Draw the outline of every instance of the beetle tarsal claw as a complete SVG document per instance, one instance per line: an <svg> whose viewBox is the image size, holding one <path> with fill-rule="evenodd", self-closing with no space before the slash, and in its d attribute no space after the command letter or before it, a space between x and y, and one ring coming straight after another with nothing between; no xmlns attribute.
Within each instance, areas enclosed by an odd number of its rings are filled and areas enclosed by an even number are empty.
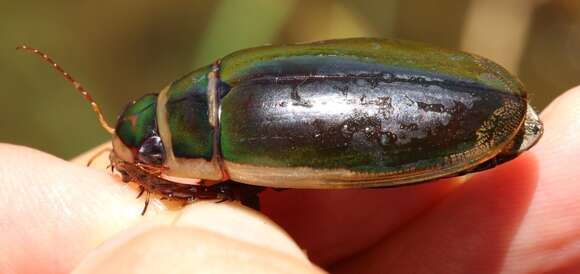
<svg viewBox="0 0 580 274"><path fill-rule="evenodd" d="M138 195L137 194L136 199L139 199L142 195L144 193L145 189L143 186L139 186L140 191Z"/></svg>
<svg viewBox="0 0 580 274"><path fill-rule="evenodd" d="M142 209L141 215L143 216L146 212L147 211L150 200L150 193L151 192L147 191L146 198L143 210Z"/></svg>

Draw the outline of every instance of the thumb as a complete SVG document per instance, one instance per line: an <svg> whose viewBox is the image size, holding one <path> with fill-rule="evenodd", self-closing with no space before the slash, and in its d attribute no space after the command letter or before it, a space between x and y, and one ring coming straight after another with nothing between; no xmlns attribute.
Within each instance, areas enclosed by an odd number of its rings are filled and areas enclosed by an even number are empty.
<svg viewBox="0 0 580 274"><path fill-rule="evenodd" d="M73 273L81 274L92 273L259 273L324 273L321 269L311 264L299 248L283 230L260 214L232 203L217 204L212 202L199 202L186 208L172 223L164 225L143 225L124 231L94 250L82 260Z"/></svg>

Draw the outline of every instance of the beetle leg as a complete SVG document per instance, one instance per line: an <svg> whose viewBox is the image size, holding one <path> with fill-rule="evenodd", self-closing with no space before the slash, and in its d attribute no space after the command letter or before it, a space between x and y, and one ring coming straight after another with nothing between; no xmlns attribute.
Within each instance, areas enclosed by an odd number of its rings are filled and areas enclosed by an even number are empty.
<svg viewBox="0 0 580 274"><path fill-rule="evenodd" d="M262 187L254 186L250 185L242 184L232 181L228 181L228 182L218 185L219 196L223 199L217 202L219 203L228 200L236 200L240 201L243 205L251 208L256 210L260 210L260 203L258 194L265 189Z"/></svg>
<svg viewBox="0 0 580 274"><path fill-rule="evenodd" d="M112 148L107 147L105 148L104 148L95 153L88 161L86 165L88 167L92 166L91 165L94 161L96 159L101 155L106 152L108 152L112 151Z"/></svg>
<svg viewBox="0 0 580 274"><path fill-rule="evenodd" d="M149 203L150 199L150 192L148 191L146 195L146 198L144 207L141 213L142 217L144 215L148 208Z"/></svg>
<svg viewBox="0 0 580 274"><path fill-rule="evenodd" d="M145 189L144 187L140 185L139 188L140 192L139 193L136 197L136 199L139 199L142 195L144 193Z"/></svg>
<svg viewBox="0 0 580 274"><path fill-rule="evenodd" d="M221 199L216 202L217 204L222 203L226 201L231 200L229 199L224 197L224 198Z"/></svg>
<svg viewBox="0 0 580 274"><path fill-rule="evenodd" d="M255 210L260 211L260 201L257 193L254 194L245 196L243 199L240 200L242 204L243 205L247 207L251 208Z"/></svg>

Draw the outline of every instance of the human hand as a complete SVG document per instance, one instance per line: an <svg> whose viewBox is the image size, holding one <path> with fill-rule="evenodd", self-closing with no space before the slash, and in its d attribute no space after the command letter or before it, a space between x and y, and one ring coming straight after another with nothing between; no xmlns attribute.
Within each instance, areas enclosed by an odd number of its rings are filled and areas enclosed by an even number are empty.
<svg viewBox="0 0 580 274"><path fill-rule="evenodd" d="M145 217L139 215L144 201L134 199L137 189L102 171L102 163L97 165L100 171L63 161L46 154L26 148L1 144L0 151L5 160L0 167L0 273L56 273L69 272L76 267L76 273L155 273L162 272L185 273L195 272L242 273L318 273L322 271L310 264L300 249L304 249L312 261L334 273L580 273L580 203L575 202L580 194L579 169L574 166L580 146L580 107L580 86L558 98L542 114L546 132L536 147L511 162L470 177L463 184L457 179L391 189L309 190L268 191L262 195L263 215L232 203L197 202L180 210L167 209L158 201L153 202ZM300 248L286 235L284 229L298 242ZM267 216L283 227L276 226Z"/></svg>

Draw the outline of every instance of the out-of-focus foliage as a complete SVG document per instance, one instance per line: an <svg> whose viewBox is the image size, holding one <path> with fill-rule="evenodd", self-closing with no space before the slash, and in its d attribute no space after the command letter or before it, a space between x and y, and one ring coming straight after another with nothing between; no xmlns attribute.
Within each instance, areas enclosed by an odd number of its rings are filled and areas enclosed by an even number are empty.
<svg viewBox="0 0 580 274"><path fill-rule="evenodd" d="M541 109L562 91L580 83L580 6L578 1L540 1L512 0L506 11L505 1L491 0L396 1L390 0L349 1L259 0L138 1L134 0L73 1L67 0L43 1L22 0L18 1L3 1L0 11L0 71L2 87L0 106L0 141L32 146L67 158L110 138L99 126L87 103L57 74L36 58L14 50L15 46L24 43L42 49L48 53L90 90L111 122L127 102L146 93L156 92L174 79L198 66L212 61L234 50L264 44L286 43L359 36L387 37L420 41L444 47L477 52L488 43L500 45L499 49L486 51L485 56L500 62L516 62L511 72L518 74L530 91L534 105ZM501 45L511 44L506 38L523 45L509 52L510 60L503 60ZM504 35L493 34L499 21Z"/></svg>

